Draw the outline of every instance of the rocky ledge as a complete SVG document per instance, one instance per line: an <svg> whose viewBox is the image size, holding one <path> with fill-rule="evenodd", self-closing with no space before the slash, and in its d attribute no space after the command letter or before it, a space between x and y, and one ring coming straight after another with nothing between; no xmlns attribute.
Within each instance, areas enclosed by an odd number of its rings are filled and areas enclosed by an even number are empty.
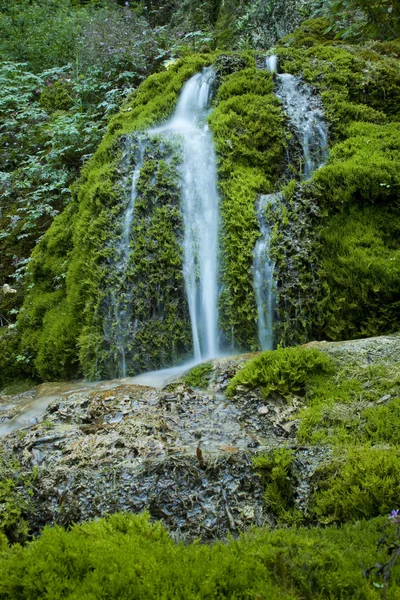
<svg viewBox="0 0 400 600"><path fill-rule="evenodd" d="M328 446L300 446L296 439L298 421L296 413L304 401L295 395L290 402L278 397L263 399L258 390L251 391L239 388L233 398L226 398L225 391L230 379L253 354L218 359L208 363L207 379L203 390L188 384L190 377L184 377L161 388L139 385L128 380L91 384L44 384L33 391L17 396L0 396L3 455L17 459L24 473L35 473L30 483L33 493L27 518L33 532L37 532L46 524L68 525L119 511L137 512L147 510L154 519L161 519L176 539L203 539L224 538L230 530L233 534L254 525L273 524L274 520L263 504L263 490L260 478L252 469L253 456L284 445L295 450L297 470L301 475L296 500L300 509L306 501L312 474L331 452ZM341 343L312 343L332 356L336 362L357 361L360 365L400 360L400 336L389 336ZM23 418L39 405L44 411L35 421L13 431L13 423L23 425Z"/></svg>

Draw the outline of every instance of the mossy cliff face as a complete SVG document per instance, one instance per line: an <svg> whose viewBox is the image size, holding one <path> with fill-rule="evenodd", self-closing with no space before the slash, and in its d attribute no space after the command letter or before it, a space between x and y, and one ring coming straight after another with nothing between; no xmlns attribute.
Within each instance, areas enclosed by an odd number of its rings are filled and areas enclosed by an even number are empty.
<svg viewBox="0 0 400 600"><path fill-rule="evenodd" d="M221 326L231 346L243 349L256 348L258 344L256 326L257 315L252 276L252 268L254 247L259 234L259 226L256 215L255 204L258 194L271 192L284 165L285 134L284 119L279 102L273 93L273 82L270 74L253 66L225 76L216 96L217 105L210 118L210 125L215 137L219 168L219 183L221 198L222 229L221 236L222 266L221 278L220 317Z"/></svg>
<svg viewBox="0 0 400 600"><path fill-rule="evenodd" d="M220 329L225 347L236 349L257 349L257 313L253 287L253 251L260 231L254 208L259 195L283 189L282 200L269 209L268 217L272 232L272 252L278 289L276 341L288 346L314 338L335 340L392 332L399 328L400 251L398 166L400 155L400 73L397 42L351 45L335 41L325 34L326 22L315 20L303 24L294 34L283 39L277 49L280 70L299 75L321 95L330 132L330 157L325 166L315 172L310 181L300 183L296 168L287 164L286 154L295 148L291 128L274 93L273 76L256 68L252 54L194 55L175 63L169 69L149 77L112 121L108 132L75 188L75 200L55 222L31 256L27 299L18 324L22 339L19 358L43 379L69 378L80 373L92 378L118 375L121 334L124 338L130 373L169 365L191 354L192 343L182 273L182 219L179 204L179 148L146 140L135 208L135 216L129 252L128 287L119 280L117 249L122 237L121 216L129 194L129 175L138 163L137 147L144 141L137 134L171 116L184 82L205 66L214 63L219 83L209 121L216 145L221 206ZM118 329L118 316L111 308L116 297L131 319L124 335Z"/></svg>
<svg viewBox="0 0 400 600"><path fill-rule="evenodd" d="M30 267L27 300L19 322L24 356L34 361L34 369L42 379L67 378L81 373L90 378L113 377L123 374L120 367L122 345L128 374L170 365L191 354L192 346L189 317L182 275L182 217L180 207L180 145L143 133L152 125L166 120L173 111L183 83L192 75L214 61L215 57L198 55L176 63L166 71L150 77L110 124L108 133L76 186L74 203L55 222L34 253ZM239 347L256 347L256 311L251 274L253 249L259 231L254 207L257 194L272 190L279 168L283 164L284 138L283 119L270 74L257 70L252 55L217 57L216 64L219 85L210 122L218 153L222 220L220 241L222 257L221 278L221 327L226 343ZM134 169L138 169L133 224L129 245L122 254L124 213L129 201Z"/></svg>
<svg viewBox="0 0 400 600"><path fill-rule="evenodd" d="M278 307L279 319L277 337L283 344L300 343L314 338L338 340L398 331L400 324L399 296L400 284L400 203L400 183L398 169L400 154L400 47L397 41L384 43L370 42L366 44L352 45L335 41L325 34L326 23L320 19L304 23L294 34L283 39L277 49L280 70L301 76L321 95L330 132L330 157L325 166L315 172L311 181L303 184L290 183L283 193L283 202L271 212L270 223L274 229L273 248L278 284Z"/></svg>
<svg viewBox="0 0 400 600"><path fill-rule="evenodd" d="M113 300L106 295L111 285L118 300L125 295L126 307L131 312L134 307L137 321L135 336L129 335L128 351L132 372L171 363L179 352L188 352L191 342L188 336L188 317L182 288L180 237L181 233L181 217L178 209L177 156L179 149L147 140L138 187L133 244L129 249L128 279L135 291L131 300L126 297L127 289L118 279L118 245L121 239L121 215L128 199L131 183L129 179L136 165L138 140L134 134L168 118L173 111L183 83L212 60L209 56L198 55L174 65L168 70L148 78L122 110L110 123L109 130L93 159L88 163L75 189L75 199L68 209L57 218L33 254L29 272L28 295L19 323L23 352L34 361L34 370L43 379L61 379L83 374L92 378L116 375L117 351L115 340L117 315L113 315L110 306Z"/></svg>

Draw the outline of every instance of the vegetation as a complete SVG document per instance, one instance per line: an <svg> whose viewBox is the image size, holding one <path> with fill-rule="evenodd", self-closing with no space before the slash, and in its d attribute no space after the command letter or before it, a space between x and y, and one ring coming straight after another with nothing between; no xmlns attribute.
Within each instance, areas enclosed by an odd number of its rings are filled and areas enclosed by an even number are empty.
<svg viewBox="0 0 400 600"><path fill-rule="evenodd" d="M272 191L282 165L285 142L282 114L277 99L273 94L273 84L271 75L252 66L227 75L217 93L216 106L210 118L210 126L215 137L219 166L219 185L222 199L221 212L223 221L221 278L224 286L220 301L221 317L221 326L229 341L235 343L238 348L256 348L257 336L254 325L257 317L253 286L249 273L252 267L254 246L259 233L259 228L255 210L256 195Z"/></svg>
<svg viewBox="0 0 400 600"><path fill-rule="evenodd" d="M311 182L291 184L283 190L283 201L270 212L274 230L272 253L276 263L279 323L276 337L284 344L301 343L313 338L338 340L396 332L399 328L398 291L399 287L398 254L399 250L398 219L399 212L397 171L399 144L400 73L397 42L362 42L357 45L335 41L325 19L306 21L297 31L282 40L277 50L282 70L301 76L320 92L330 129L331 150L328 163L315 172Z"/></svg>
<svg viewBox="0 0 400 600"><path fill-rule="evenodd" d="M383 519L363 521L337 529L285 529L272 532L260 530L237 540L207 546L198 544L179 545L172 541L160 524L150 525L145 515L135 516L120 514L75 527L67 532L59 528L45 529L41 538L23 548L18 546L8 549L3 545L0 557L0 596L5 599L44 598L147 598L241 598L245 597L303 599L349 598L368 600L380 597L381 577L375 576L370 582L362 573L362 567L366 569L378 560L385 561L386 553L383 547L376 553L376 545ZM394 567L387 598L397 598L399 580L398 568Z"/></svg>
<svg viewBox="0 0 400 600"><path fill-rule="evenodd" d="M26 518L27 514L32 508L31 506L32 502L31 497L33 493L32 489L32 485L35 473L28 476L24 474L18 462L1 450L0 451L0 550L3 537L10 543L22 543L28 540L29 527Z"/></svg>
<svg viewBox="0 0 400 600"><path fill-rule="evenodd" d="M183 377L183 381L190 386L201 388L207 388L211 374L213 370L212 363L203 363L193 368Z"/></svg>
<svg viewBox="0 0 400 600"><path fill-rule="evenodd" d="M226 393L232 397L239 385L249 389L259 388L264 398L268 398L272 393L276 393L289 401L292 395L303 395L306 391L306 385L313 376L322 373L326 376L332 369L331 359L323 353L316 349L296 348L280 348L275 351L268 351L247 362L231 381Z"/></svg>

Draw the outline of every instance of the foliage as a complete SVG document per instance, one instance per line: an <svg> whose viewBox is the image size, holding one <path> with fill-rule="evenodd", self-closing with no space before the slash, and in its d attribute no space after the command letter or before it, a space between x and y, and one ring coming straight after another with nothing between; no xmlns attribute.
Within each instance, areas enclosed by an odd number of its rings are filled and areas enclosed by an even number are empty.
<svg viewBox="0 0 400 600"><path fill-rule="evenodd" d="M323 6L323 11L328 17L330 21L330 30L336 33L336 38L351 39L356 39L369 37L373 38L390 39L394 39L400 37L400 3L396 0L327 0Z"/></svg>
<svg viewBox="0 0 400 600"><path fill-rule="evenodd" d="M33 492L33 485L34 474L28 476L23 473L20 466L17 462L1 451L0 454L0 543L2 534L6 537L10 543L23 542L27 540L29 531L28 524L25 518L30 509L31 499Z"/></svg>
<svg viewBox="0 0 400 600"><path fill-rule="evenodd" d="M19 344L20 340L17 332L14 328L10 329L3 326L0 330L0 391L7 384L26 377L26 357L19 354Z"/></svg>
<svg viewBox="0 0 400 600"><path fill-rule="evenodd" d="M9 323L14 322L23 297L23 278L30 253L53 219L71 199L70 186L78 176L81 168L99 144L110 116L117 111L121 103L147 75L157 69L169 54L166 34L160 29L151 29L143 16L127 7L120 8L112 2L103 6L75 7L65 0L57 4L51 0L41 0L32 4L7 2L0 26L8 33L3 38L3 54L10 59L0 66L0 146L3 150L0 161L0 189L2 196L0 217L1 231L0 238L2 283L12 283L17 289L17 295L0 300L0 316ZM53 29L49 40L49 24L46 10L51 14ZM20 35L26 36L21 43Z"/></svg>
<svg viewBox="0 0 400 600"><path fill-rule="evenodd" d="M397 397L400 390L400 378L399 363L387 364L383 363L366 367L355 365L342 367L329 377L323 376L315 376L310 384L306 399L307 406L299 412L300 423L298 438L301 443L321 444L326 443L338 445L364 443L397 445L399 441L399 401Z"/></svg>
<svg viewBox="0 0 400 600"><path fill-rule="evenodd" d="M199 388L207 388L211 374L213 371L213 367L212 363L203 363L192 368L183 378L183 380L187 385Z"/></svg>
<svg viewBox="0 0 400 600"><path fill-rule="evenodd" d="M228 396L232 396L239 386L244 386L248 389L260 388L264 399L275 392L290 402L291 395L302 395L306 392L308 381L315 375L319 373L327 374L333 369L331 359L325 354L314 348L293 347L295 348L279 348L274 351L267 351L246 363L230 382L227 391Z"/></svg>
<svg viewBox="0 0 400 600"><path fill-rule="evenodd" d="M379 598L379 591L363 577L360 565L368 566L377 560L385 560L385 552L382 548L376 555L376 544L382 519L369 522L364 521L337 529L280 529L273 531L261 530L227 543L178 545L172 541L160 524L151 525L145 516L121 514L74 527L67 532L59 528L45 529L41 537L24 548L16 547L3 551L0 556L2 577L0 583L1 598L17 600L28 598L120 598L185 598L267 598L273 600L283 597L294 600L306 599L351 598L358 600L370 600ZM394 567L388 591L388 598L397 598L399 581L398 568Z"/></svg>

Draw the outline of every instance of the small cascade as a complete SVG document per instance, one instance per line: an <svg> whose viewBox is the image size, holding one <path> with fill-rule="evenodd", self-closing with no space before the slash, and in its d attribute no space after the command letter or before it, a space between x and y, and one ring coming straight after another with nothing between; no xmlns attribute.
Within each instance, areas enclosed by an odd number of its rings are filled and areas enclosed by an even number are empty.
<svg viewBox="0 0 400 600"><path fill-rule="evenodd" d="M292 125L297 133L304 154L304 166L302 170L302 177L305 181L310 178L315 170L322 166L328 157L328 132L324 117L323 107L319 97L312 94L311 88L303 83L300 78L289 74L280 74L275 77L279 85L275 93L281 100Z"/></svg>
<svg viewBox="0 0 400 600"><path fill-rule="evenodd" d="M324 117L323 107L319 97L312 94L311 88L303 83L300 78L289 74L277 74L277 55L267 56L265 62L265 69L275 74L275 80L277 84L276 95L281 100L290 122L296 133L303 152L304 164L301 174L303 180L309 179L315 170L321 167L328 157L328 132ZM257 306L259 339L262 350L273 349L273 330L276 284L274 277L274 265L270 257L270 229L266 221L265 214L267 207L281 199L280 193L260 196L257 209L261 235L255 246L253 267L254 277L254 288Z"/></svg>
<svg viewBox="0 0 400 600"><path fill-rule="evenodd" d="M120 236L114 247L115 253L113 261L114 283L108 301L108 313L104 325L104 338L109 344L117 349L118 355L115 360L119 367L117 372L111 371L112 375L126 377L126 350L128 341L132 334L131 321L131 308L133 291L128 279L128 268L131 251L130 242L134 216L135 204L137 196L137 185L143 163L146 146L146 139L138 137L138 146L135 153L136 165L131 177L130 192L128 196L126 206L120 218Z"/></svg>
<svg viewBox="0 0 400 600"><path fill-rule="evenodd" d="M269 55L271 56L267 56L265 60L265 64L266 68L269 72L274 73L277 71L277 56L275 55Z"/></svg>
<svg viewBox="0 0 400 600"><path fill-rule="evenodd" d="M182 192L182 205L184 224L183 259L183 270L191 322L194 357L197 361L218 356L220 352L219 346L218 315L218 255L219 201L217 189L217 172L216 157L212 137L207 124L207 119L215 76L211 67L195 75L187 81L182 90L176 110L170 121L165 124L150 131L154 135L179 135L183 141Z"/></svg>
<svg viewBox="0 0 400 600"><path fill-rule="evenodd" d="M276 283L274 279L274 264L270 257L270 238L271 232L265 217L265 212L269 206L279 200L281 194L271 194L267 195L261 195L258 200L257 213L260 225L261 236L256 243L254 254L254 289L256 298L258 317L258 330L260 346L262 350L272 350L274 341L273 330L274 311L276 290Z"/></svg>

